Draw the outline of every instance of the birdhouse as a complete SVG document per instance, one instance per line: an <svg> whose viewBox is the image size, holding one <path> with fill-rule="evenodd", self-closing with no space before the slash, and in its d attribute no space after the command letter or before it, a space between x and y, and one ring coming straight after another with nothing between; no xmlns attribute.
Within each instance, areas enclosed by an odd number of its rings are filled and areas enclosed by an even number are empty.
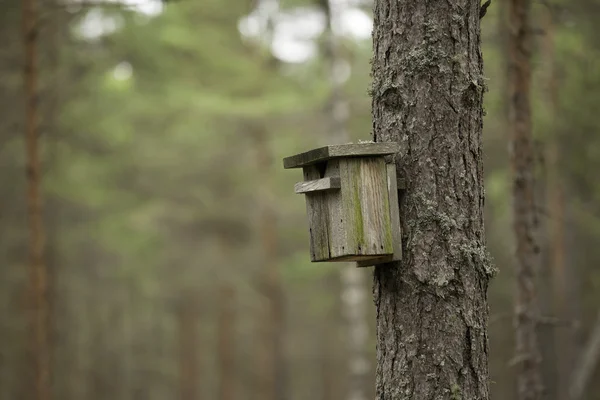
<svg viewBox="0 0 600 400"><path fill-rule="evenodd" d="M295 184L295 193L305 195L309 229L311 262L339 262L356 261L359 267L400 260L401 256L401 238L399 214L398 189L395 164L387 163L384 156L397 153L400 149L398 143L360 143L327 146L292 156L284 159L284 168L303 168L304 181Z"/></svg>

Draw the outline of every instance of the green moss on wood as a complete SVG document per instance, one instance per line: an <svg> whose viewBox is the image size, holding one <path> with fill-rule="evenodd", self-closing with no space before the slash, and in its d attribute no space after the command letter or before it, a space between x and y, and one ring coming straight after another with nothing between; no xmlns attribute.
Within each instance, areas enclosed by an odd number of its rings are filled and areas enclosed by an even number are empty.
<svg viewBox="0 0 600 400"><path fill-rule="evenodd" d="M360 166L359 164L354 164L353 183L353 200L354 202L353 207L355 222L354 230L357 244L360 249L363 246L365 241L364 234L363 216L360 199L360 170L359 172Z"/></svg>
<svg viewBox="0 0 600 400"><path fill-rule="evenodd" d="M459 386L457 384L453 384L451 387L451 400L462 400L461 390Z"/></svg>

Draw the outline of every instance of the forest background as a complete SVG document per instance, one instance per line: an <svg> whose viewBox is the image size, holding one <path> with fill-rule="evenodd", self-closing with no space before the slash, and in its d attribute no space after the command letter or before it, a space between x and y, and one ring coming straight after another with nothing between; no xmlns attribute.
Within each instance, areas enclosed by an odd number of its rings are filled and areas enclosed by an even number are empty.
<svg viewBox="0 0 600 400"><path fill-rule="evenodd" d="M360 384L368 399L373 397L375 338L370 269L354 270L354 282L341 272L352 265L310 264L304 199L292 193L299 174L282 169L281 158L333 141L329 129L332 112L346 114L348 134L353 141L368 140L372 125L370 108L371 2L339 0L331 11L318 0L242 1L220 0L140 1L128 3L49 1L38 4L36 18L39 125L49 303L49 369L52 394L59 399L324 399L347 399L352 387ZM539 328L545 386L551 399L565 399L595 326L600 304L600 251L596 245L600 237L600 135L596 115L600 106L600 50L595 23L600 22L600 3L596 0L546 0L533 3L534 47L532 100L536 158L538 220L542 257L538 284L542 319ZM3 0L0 4L0 256L0 400L32 399L26 312L28 234L23 71L22 9L19 0ZM513 310L514 279L506 98L506 33L510 25L501 0L493 2L482 21L486 84L484 129L487 239L498 273L490 288L490 363L492 399L511 399L515 392ZM597 368L584 395L587 400L600 400L600 372ZM345 107L332 108L331 92L340 85ZM333 36L337 42L335 60L327 43Z"/></svg>

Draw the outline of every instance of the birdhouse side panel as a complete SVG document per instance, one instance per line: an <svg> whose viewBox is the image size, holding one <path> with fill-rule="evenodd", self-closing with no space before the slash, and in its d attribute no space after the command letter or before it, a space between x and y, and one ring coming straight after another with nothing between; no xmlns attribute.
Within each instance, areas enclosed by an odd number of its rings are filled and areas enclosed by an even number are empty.
<svg viewBox="0 0 600 400"><path fill-rule="evenodd" d="M334 260L342 258L348 255L346 248L346 231L343 223L344 215L343 217L342 197L341 190L331 191L327 193L328 215L329 241L330 260ZM335 159L327 162L327 166L325 170L325 177L340 178L340 159Z"/></svg>
<svg viewBox="0 0 600 400"><path fill-rule="evenodd" d="M360 199L363 211L364 225L368 248L374 252L388 254L392 254L394 251L392 228L390 213L390 206L388 190L388 175L387 166L384 159L380 157L378 158L365 159L361 164L361 180L363 184L361 187L362 191Z"/></svg>
<svg viewBox="0 0 600 400"><path fill-rule="evenodd" d="M307 215L309 228L310 244L310 253L311 261L315 262L320 261L325 261L330 258L329 245L329 223L327 199L327 192L315 192L305 194ZM303 168L305 182L322 178L321 174L316 165L311 165Z"/></svg>
<svg viewBox="0 0 600 400"><path fill-rule="evenodd" d="M346 234L341 223L342 219L342 208L341 191L339 189L320 192L306 193L307 214L309 222L310 248L312 262L333 260L345 256L346 240ZM339 179L339 160L332 160L317 164L304 167L304 176L305 182L325 178L334 178Z"/></svg>

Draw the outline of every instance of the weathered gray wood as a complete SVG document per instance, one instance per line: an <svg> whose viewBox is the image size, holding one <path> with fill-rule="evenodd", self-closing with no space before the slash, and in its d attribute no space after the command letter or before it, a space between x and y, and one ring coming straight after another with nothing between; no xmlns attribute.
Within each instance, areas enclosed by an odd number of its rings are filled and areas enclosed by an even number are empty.
<svg viewBox="0 0 600 400"><path fill-rule="evenodd" d="M321 179L304 182L300 182L295 185L295 193L300 194L323 191L331 190L335 190L340 188L340 177L327 177Z"/></svg>
<svg viewBox="0 0 600 400"><path fill-rule="evenodd" d="M283 161L286 169L303 167L335 158L340 157L361 157L389 155L399 152L400 148L399 144L394 142L380 143L362 143L352 144L332 145L319 148L285 158Z"/></svg>
<svg viewBox="0 0 600 400"><path fill-rule="evenodd" d="M306 193L306 206L309 225L310 249L310 253L311 261L315 262L320 261L327 261L330 257L329 244L329 208L327 202L327 194L323 192ZM315 166L308 166L304 168L304 179L308 181L320 178L320 174L318 170Z"/></svg>
<svg viewBox="0 0 600 400"><path fill-rule="evenodd" d="M387 172L388 195L390 210L391 227L392 231L393 247L393 254L391 255L380 257L362 261L357 261L357 267L367 267L389 262L398 261L402 259L402 240L399 208L398 191L398 182L405 182L397 177L395 164L386 164Z"/></svg>
<svg viewBox="0 0 600 400"><path fill-rule="evenodd" d="M354 255L379 256L393 253L393 244L389 211L389 201L387 191L387 175L384 158L380 157L340 159L340 169L343 223L346 234L346 245L344 251L344 255Z"/></svg>
<svg viewBox="0 0 600 400"><path fill-rule="evenodd" d="M327 194L328 210L329 243L328 245L331 259L335 259L345 255L346 237L346 231L345 227L341 222L344 218L342 204L342 199L341 188L339 190L326 192ZM340 180L340 187L341 187L340 170L340 159L335 159L327 162L327 167L325 171L325 177L335 178Z"/></svg>
<svg viewBox="0 0 600 400"><path fill-rule="evenodd" d="M305 194L309 229L311 262L334 261L372 261L374 257L389 256L393 258L395 243L400 243L394 231L390 209L390 200L397 205L397 186L395 172L391 176L383 157L354 157L329 160L325 165L309 165L304 167L304 177L305 181L296 185L296 192ZM391 200L388 188L392 184L395 195Z"/></svg>

